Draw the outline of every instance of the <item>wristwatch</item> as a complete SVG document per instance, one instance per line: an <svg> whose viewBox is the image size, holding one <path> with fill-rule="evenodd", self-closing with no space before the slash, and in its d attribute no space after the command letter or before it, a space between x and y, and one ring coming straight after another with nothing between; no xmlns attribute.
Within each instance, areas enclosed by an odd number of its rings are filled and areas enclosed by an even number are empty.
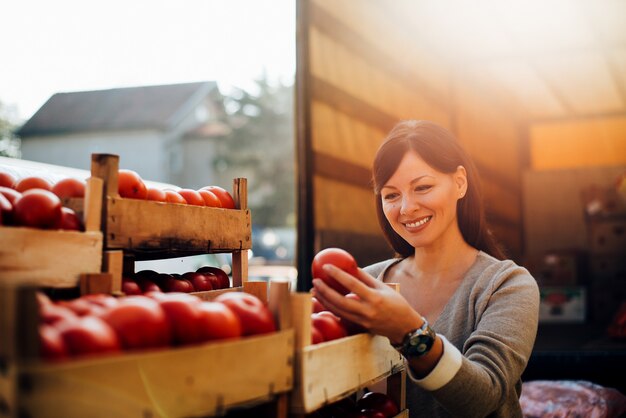
<svg viewBox="0 0 626 418"><path fill-rule="evenodd" d="M405 336L400 344L393 344L393 347L401 354L408 359L409 358L414 358L423 356L429 352L434 343L437 334L431 329L426 319L424 317L424 322L421 327L408 332Z"/></svg>

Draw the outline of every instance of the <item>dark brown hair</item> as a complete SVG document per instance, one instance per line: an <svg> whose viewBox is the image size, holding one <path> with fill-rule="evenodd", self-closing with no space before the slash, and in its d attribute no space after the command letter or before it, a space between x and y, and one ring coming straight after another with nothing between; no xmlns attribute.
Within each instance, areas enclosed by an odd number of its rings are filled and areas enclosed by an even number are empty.
<svg viewBox="0 0 626 418"><path fill-rule="evenodd" d="M388 242L400 256L407 257L414 254L415 249L392 229L382 210L381 189L395 172L405 154L413 149L429 166L443 173L454 173L458 166L463 166L467 174L467 190L465 196L457 201L457 216L459 227L463 237L468 244L499 259L505 258L504 253L487 227L479 178L475 165L452 133L433 122L417 120L405 120L395 125L377 151L373 165L373 183L376 201L376 209L379 223Z"/></svg>

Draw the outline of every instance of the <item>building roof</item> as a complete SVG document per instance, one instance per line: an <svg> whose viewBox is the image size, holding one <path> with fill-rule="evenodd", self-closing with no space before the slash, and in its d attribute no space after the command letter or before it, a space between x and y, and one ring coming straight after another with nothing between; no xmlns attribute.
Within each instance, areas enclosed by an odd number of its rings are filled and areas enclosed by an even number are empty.
<svg viewBox="0 0 626 418"><path fill-rule="evenodd" d="M191 111L212 92L217 92L216 82L195 82L193 83L109 89L105 90L59 93L55 94L15 133L21 137L54 135L83 132L137 129L165 129L174 125Z"/></svg>

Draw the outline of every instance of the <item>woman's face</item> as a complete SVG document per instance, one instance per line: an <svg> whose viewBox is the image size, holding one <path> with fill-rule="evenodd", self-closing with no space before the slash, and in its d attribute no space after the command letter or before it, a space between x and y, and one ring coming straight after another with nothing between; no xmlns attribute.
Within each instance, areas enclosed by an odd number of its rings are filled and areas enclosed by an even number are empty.
<svg viewBox="0 0 626 418"><path fill-rule="evenodd" d="M465 169L460 165L454 173L442 173L429 166L415 151L410 151L405 154L396 170L381 190L382 209L393 230L414 247L426 247L436 245L443 242L454 234L460 234L456 217L457 201L465 194L467 185Z"/></svg>

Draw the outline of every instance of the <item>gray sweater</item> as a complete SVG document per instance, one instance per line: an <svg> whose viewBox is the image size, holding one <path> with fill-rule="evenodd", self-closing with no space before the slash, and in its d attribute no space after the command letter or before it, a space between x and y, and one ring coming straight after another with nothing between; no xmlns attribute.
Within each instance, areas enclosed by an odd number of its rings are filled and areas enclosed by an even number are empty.
<svg viewBox="0 0 626 418"><path fill-rule="evenodd" d="M526 366L534 344L538 325L539 293L537 283L527 270L508 260L500 261L481 251L477 258L435 322L431 327L444 339L444 355L432 372L423 379L416 379L408 368L407 393L407 406L412 417L522 417L519 399L521 391L521 375ZM393 277L385 277L388 268L401 259L391 259L366 267L365 271L385 282L393 282ZM414 307L419 313L419 306Z"/></svg>

